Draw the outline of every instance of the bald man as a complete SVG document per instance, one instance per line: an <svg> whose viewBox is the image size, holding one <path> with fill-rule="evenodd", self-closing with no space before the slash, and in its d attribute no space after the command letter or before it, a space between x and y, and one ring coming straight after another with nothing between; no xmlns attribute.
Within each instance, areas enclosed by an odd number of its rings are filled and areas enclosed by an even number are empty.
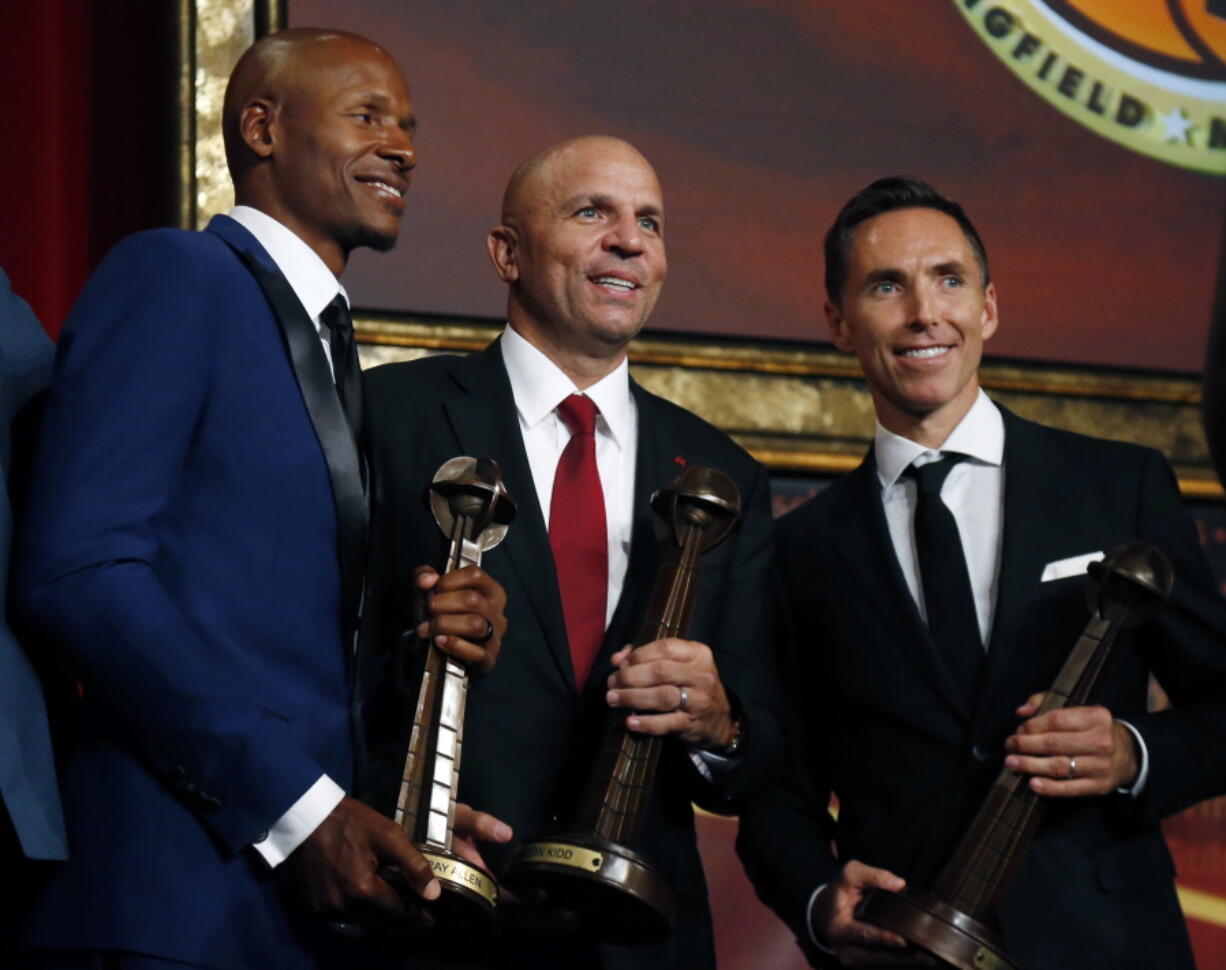
<svg viewBox="0 0 1226 970"><path fill-rule="evenodd" d="M667 739L639 849L665 876L679 896L678 919L669 942L642 948L599 946L588 937L561 934L529 942L503 938L495 952L471 954L474 966L710 968L714 961L711 925L690 803L719 812L731 811L769 777L782 749L771 674L770 521L765 470L713 426L638 387L628 375L627 346L647 321L666 277L665 214L656 173L637 149L615 138L586 136L551 148L517 168L506 191L501 222L486 239L491 263L508 290L507 328L486 350L467 357L444 356L378 368L366 375L376 482L372 602L380 644L389 650L409 618L396 595L417 561L437 556L441 539L419 499L422 481L444 460L460 453L496 458L520 513L505 542L485 557L484 565L507 590L509 630L496 672L472 686L468 706L460 795L510 823L518 840L535 838L568 818L583 788L605 717L626 717L629 729ZM706 557L689 640L659 640L630 654L622 647L637 635L660 560L649 497L694 464L715 467L737 481L745 510L740 528ZM585 407L593 420L595 476L581 482L563 473L564 452L585 434L568 424ZM393 702L384 712L385 733L371 744L389 753L381 803L392 804L406 713ZM513 846L497 846L485 856L498 875Z"/></svg>
<svg viewBox="0 0 1226 970"><path fill-rule="evenodd" d="M355 642L367 551L368 477L360 452L363 406L346 293L337 278L355 247L389 249L396 241L415 158L411 96L399 68L379 46L352 34L293 29L258 42L240 59L227 90L223 124L238 205L201 232L158 230L127 238L102 263L65 327L34 480L21 587L23 606L67 650L83 685L77 742L69 753L65 781L71 860L37 902L26 942L42 952L39 966L281 968L372 964L350 951L321 917L401 916L407 899L439 893L428 866L399 828L348 795L356 772L353 714L361 709L365 685L355 682ZM413 581L431 591L432 612L419 631L475 667L490 666L503 633L502 592L477 570L440 578L428 571ZM461 810L458 827L497 839L510 834L491 819ZM399 870L394 886L376 873Z"/></svg>

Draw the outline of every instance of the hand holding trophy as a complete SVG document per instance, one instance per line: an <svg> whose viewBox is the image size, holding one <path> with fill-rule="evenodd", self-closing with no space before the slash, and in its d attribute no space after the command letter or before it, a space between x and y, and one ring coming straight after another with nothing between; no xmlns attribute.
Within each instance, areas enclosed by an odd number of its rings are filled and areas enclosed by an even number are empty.
<svg viewBox="0 0 1226 970"><path fill-rule="evenodd" d="M1042 818L1045 802L1029 785L1029 776L1003 768L966 833L930 891L905 890L895 893L880 889L870 891L858 908L857 918L893 932L959 970L1015 970L995 930L996 911ZM1136 542L1116 548L1089 568L1098 585L1090 620L1036 714L1087 704L1119 649L1124 631L1149 619L1163 607L1173 583L1173 570L1165 554L1149 543Z"/></svg>
<svg viewBox="0 0 1226 970"><path fill-rule="evenodd" d="M663 742L659 736L630 733L623 714L610 714L583 799L565 831L519 845L502 881L524 897L564 908L573 913L584 936L610 943L650 943L669 936L675 905L674 892L660 872L636 850ZM692 614L703 554L724 539L740 520L740 495L733 481L717 470L694 465L652 498L652 506L661 519L662 562L636 647L667 637L685 637Z"/></svg>
<svg viewBox="0 0 1226 970"><path fill-rule="evenodd" d="M456 795L459 783L468 674L464 666L444 653L432 640L423 641L422 669L414 709L413 725L394 818L430 863L443 891L437 900L423 904L435 927L492 936L497 930L498 887L492 875L455 851ZM457 457L441 465L430 488L431 509L440 528L450 541L443 574L481 563L482 554L502 542L516 509L504 485L498 465L490 459Z"/></svg>

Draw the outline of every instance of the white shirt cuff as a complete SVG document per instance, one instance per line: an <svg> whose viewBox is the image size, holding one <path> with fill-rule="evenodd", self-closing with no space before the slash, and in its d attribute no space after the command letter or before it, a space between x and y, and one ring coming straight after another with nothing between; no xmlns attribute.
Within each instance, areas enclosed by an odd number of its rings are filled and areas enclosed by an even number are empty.
<svg viewBox="0 0 1226 970"><path fill-rule="evenodd" d="M1139 731L1129 722L1117 719L1117 722L1130 731L1136 743L1139 754L1139 768L1137 778L1131 786L1118 788L1116 792L1135 798L1141 794L1147 781L1149 769L1149 759L1147 747Z"/></svg>
<svg viewBox="0 0 1226 970"><path fill-rule="evenodd" d="M689 748L688 752L690 759L704 779L710 783L714 783L726 776L739 764L740 754L730 757L707 750L694 748Z"/></svg>
<svg viewBox="0 0 1226 970"><path fill-rule="evenodd" d="M834 951L829 945L818 939L814 929L814 924L812 916L812 911L819 895L829 884L824 882L816 888L811 895L805 910L806 920L806 927L810 941L818 950L829 955L834 955Z"/></svg>
<svg viewBox="0 0 1226 970"><path fill-rule="evenodd" d="M308 838L345 796L345 791L326 775L322 775L281 817L266 833L262 833L252 844L270 867L277 867L304 841Z"/></svg>

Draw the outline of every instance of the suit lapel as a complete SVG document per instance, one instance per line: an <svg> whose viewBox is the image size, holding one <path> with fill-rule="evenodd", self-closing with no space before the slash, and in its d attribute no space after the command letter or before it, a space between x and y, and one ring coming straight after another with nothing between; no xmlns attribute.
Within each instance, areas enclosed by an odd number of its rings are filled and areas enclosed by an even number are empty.
<svg viewBox="0 0 1226 970"><path fill-rule="evenodd" d="M517 506L517 520L508 531L503 546L563 677L573 687L574 676L551 548L518 423L513 394L502 359L500 341L460 361L453 373L457 391L442 403L463 454L475 457L497 456L506 485Z"/></svg>
<svg viewBox="0 0 1226 970"><path fill-rule="evenodd" d="M859 585L886 629L889 637L919 670L935 691L960 718L969 720L970 714L937 656L935 647L907 586L891 542L882 504L874 454L871 448L865 460L841 485L833 509L833 542L849 573Z"/></svg>
<svg viewBox="0 0 1226 970"><path fill-rule="evenodd" d="M1015 679L1018 665L1024 665L1031 654L1016 640L1027 605L1034 600L1045 561L1045 523L1061 520L1059 510L1063 503L1058 455L1050 447L1040 427L1021 420L1000 406L1005 425L1004 474L1004 511L1001 542L1000 571L986 666L979 710L992 711L995 697L1005 685Z"/></svg>
<svg viewBox="0 0 1226 970"><path fill-rule="evenodd" d="M207 227L229 245L256 279L277 318L302 397L326 461L336 509L345 636L356 627L365 565L369 510L361 478L359 451L336 392L335 386L315 325L275 263L252 236L236 222L224 216L216 216Z"/></svg>

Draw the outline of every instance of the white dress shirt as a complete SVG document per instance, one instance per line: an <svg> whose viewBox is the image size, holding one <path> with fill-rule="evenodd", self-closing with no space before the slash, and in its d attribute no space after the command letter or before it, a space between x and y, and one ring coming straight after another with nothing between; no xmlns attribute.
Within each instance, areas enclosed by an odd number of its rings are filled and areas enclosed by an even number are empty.
<svg viewBox="0 0 1226 970"><path fill-rule="evenodd" d="M548 528L556 466L571 435L555 408L571 394L583 393L599 407L595 430L597 466L604 496L609 558L605 624L610 623L622 591L628 566L634 514L633 506L637 450L638 411L629 387L628 361L623 360L615 370L584 391L579 391L571 380L553 361L509 326L502 331L501 348L516 407L522 437L544 522Z"/></svg>
<svg viewBox="0 0 1226 970"><path fill-rule="evenodd" d="M891 541L910 593L926 623L927 619L914 534L914 516L918 497L917 482L902 474L912 463L920 466L940 459L944 454L955 453L969 456L950 470L941 490L941 498L955 518L968 569L981 638L985 646L990 638L1000 563L1004 478L1003 473L1004 427L1000 412L981 389L974 404L938 452L877 426L874 447L883 504Z"/></svg>
<svg viewBox="0 0 1226 970"><path fill-rule="evenodd" d="M331 354L328 340L323 336L319 317L324 308L339 294L349 303L345 290L320 257L299 237L272 217L254 208L239 205L227 214L252 234L273 260L315 325L331 369ZM344 797L345 791L325 773L303 794L254 846L269 865L275 867L287 858L318 826Z"/></svg>

